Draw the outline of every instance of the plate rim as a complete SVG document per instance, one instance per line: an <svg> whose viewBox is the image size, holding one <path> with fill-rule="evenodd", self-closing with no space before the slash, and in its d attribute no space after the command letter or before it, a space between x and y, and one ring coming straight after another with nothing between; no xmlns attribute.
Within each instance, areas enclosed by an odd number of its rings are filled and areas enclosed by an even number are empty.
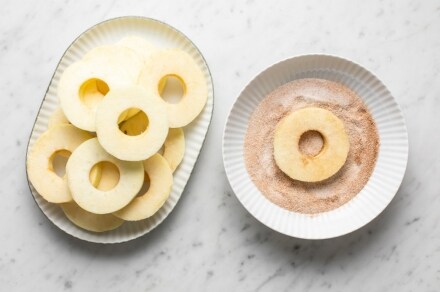
<svg viewBox="0 0 440 292"><path fill-rule="evenodd" d="M375 219L387 208L398 192L401 186L407 170L408 165L409 147L409 139L407 125L401 106L386 85L370 70L356 62L334 54L325 54L313 53L311 54L302 54L290 56L270 64L254 75L246 84L236 97L231 105L224 125L222 139L222 159L224 168L228 182L237 199L247 212L251 214L256 220L271 229L281 234L294 238L298 238L308 240L320 240L336 238L349 234L366 226ZM404 147L405 159L399 179L399 182L396 187L388 202L382 206L380 210L369 220L359 226L355 226L335 235L329 236L299 236L291 234L285 231L271 226L259 218L253 213L249 209L238 194L231 182L231 175L228 170L227 166L225 149L226 139L226 134L232 113L234 108L238 102L239 98L248 90L253 82L266 72L284 63L295 59L308 58L311 57L318 57L330 58L346 62L364 70L373 77L382 86L386 93L390 95L397 108L399 117L401 118L405 143ZM275 205L280 208L282 208L267 199L266 200L270 203ZM374 169L369 179L365 185L367 184L374 172ZM291 82L301 78L288 81ZM341 206L337 208L330 211L340 208ZM363 190L361 190L355 197ZM251 179L252 184L254 184Z"/></svg>
<svg viewBox="0 0 440 292"><path fill-rule="evenodd" d="M106 19L94 24L83 31L76 37L73 40L63 52L56 65L46 90L45 91L30 131L25 152L25 168L26 178L30 194L34 202L47 220L64 234L67 234L72 237L86 242L98 244L120 244L141 238L155 229L168 218L185 192L188 182L191 178L193 172L199 161L200 153L202 152L212 121L215 104L215 89L211 71L207 62L204 56L200 50L188 36L173 26L163 21L151 17L132 15L125 15ZM190 171L189 176L181 193L171 211L164 217L162 221L158 222L148 231L144 233L128 239L120 239L109 242L100 242L76 236L64 230L52 220L51 220L38 203L34 195L32 190L28 172L28 157L31 138L36 126L37 121L47 97L47 95L60 65L65 55L78 40L87 33L97 27L106 23L126 19L139 19L139 20L155 22L168 28L181 35L192 44L202 59L206 67L209 77L209 83L211 84L212 92L212 108L210 112L209 122L194 164ZM92 233L96 235L101 233ZM90 232L89 231L82 229L86 232Z"/></svg>

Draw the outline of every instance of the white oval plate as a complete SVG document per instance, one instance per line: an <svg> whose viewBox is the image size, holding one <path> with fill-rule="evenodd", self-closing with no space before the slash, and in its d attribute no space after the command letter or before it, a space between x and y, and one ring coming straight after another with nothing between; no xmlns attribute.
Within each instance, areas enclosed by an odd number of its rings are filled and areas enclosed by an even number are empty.
<svg viewBox="0 0 440 292"><path fill-rule="evenodd" d="M252 80L241 93L234 104L229 115L224 132L223 143L223 158L227 176L232 187L238 199L247 210L262 223L279 232L294 237L308 239L322 239L340 236L353 231L363 226L379 215L390 202L396 193L401 183L406 169L408 150L408 140L405 122L400 109L392 95L377 77L359 65L347 60L337 57L325 55L307 55L292 58L278 63L265 70ZM268 200L257 188L253 183L245 167L243 152L243 144L250 116L265 96L272 91L282 85L291 81L303 78L321 78L341 83L353 90L361 97L369 109L376 123L380 138L380 147L376 166L369 180L363 189L351 200L335 210L312 215L298 213L286 210Z"/></svg>
<svg viewBox="0 0 440 292"><path fill-rule="evenodd" d="M129 16L112 19L99 23L83 33L72 43L62 57L56 69L42 103L31 134L27 150L28 151L39 136L47 129L48 119L53 112L58 106L58 99L56 95L56 91L61 74L69 65L81 59L88 51L97 46L108 44L112 44L129 35L136 35L144 38L159 48L179 48L191 55L203 71L208 84L208 98L206 106L198 118L185 128L186 151L183 161L174 174L174 182L172 191L169 198L164 205L155 215L148 219L136 222L127 222L115 230L103 233L94 233L86 231L72 224L66 217L58 205L49 203L43 199L29 182L30 188L36 202L48 219L65 232L73 236L87 241L99 243L115 243L128 241L144 235L153 229L165 219L173 209L180 198L196 162L202 146L211 121L214 100L212 79L207 64L199 50L185 35L169 25L153 19L141 17L133 17Z"/></svg>

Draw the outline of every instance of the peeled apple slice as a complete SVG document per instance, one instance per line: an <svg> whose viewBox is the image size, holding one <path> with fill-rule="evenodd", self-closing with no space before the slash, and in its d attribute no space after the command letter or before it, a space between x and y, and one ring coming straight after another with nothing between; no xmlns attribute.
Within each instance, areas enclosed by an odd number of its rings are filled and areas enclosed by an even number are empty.
<svg viewBox="0 0 440 292"><path fill-rule="evenodd" d="M155 214L163 205L168 198L172 188L173 180L172 172L166 160L159 154L155 154L150 158L144 161L144 169L150 181L150 185L149 188L145 194L135 197L131 203L122 209L114 213L115 216L128 221L136 221L148 218Z"/></svg>
<svg viewBox="0 0 440 292"><path fill-rule="evenodd" d="M184 133L181 128L172 128L168 130L168 134L163 145L164 150L163 152L163 156L168 162L173 172L174 172L183 159L185 151L185 144ZM136 115L127 120L120 125L120 130L126 134L131 135L137 135L141 133L143 129L147 128L148 122L144 115L140 114L136 114Z"/></svg>
<svg viewBox="0 0 440 292"><path fill-rule="evenodd" d="M141 56L144 61L148 59L152 53L156 51L157 49L156 47L143 38L142 37L134 36L129 36L120 40L117 44L118 45L127 47L133 50L140 56Z"/></svg>
<svg viewBox="0 0 440 292"><path fill-rule="evenodd" d="M59 124L69 124L69 122L61 108L59 106L50 117L49 119L48 126L49 128Z"/></svg>
<svg viewBox="0 0 440 292"><path fill-rule="evenodd" d="M74 202L70 202L61 204L61 207L66 216L71 222L80 227L86 230L94 232L102 232L109 231L115 229L123 224L125 221L111 214L106 214L100 215L89 212L85 210L80 207Z"/></svg>
<svg viewBox="0 0 440 292"><path fill-rule="evenodd" d="M176 104L166 103L170 128L179 128L187 125L197 117L203 109L207 100L208 90L206 81L202 71L194 60L186 52L176 49L167 49L152 53L149 59L147 60L139 78L139 84L149 90L153 90L155 95L159 97L164 83L163 79L170 76L178 78L183 83L183 95L180 101Z"/></svg>
<svg viewBox="0 0 440 292"><path fill-rule="evenodd" d="M90 53L86 55L87 59L74 63L65 69L61 77L58 88L58 94L61 106L66 117L72 124L81 129L89 131L95 131L95 118L96 108L110 90L120 87L128 86L136 84L143 63L141 59L133 50L119 46L118 49L100 47L93 49Z"/></svg>
<svg viewBox="0 0 440 292"><path fill-rule="evenodd" d="M185 144L184 133L181 128L175 128L173 129L169 129L168 135L164 143L164 149L163 156L167 161L170 166L171 170L174 172L183 159L185 152Z"/></svg>
<svg viewBox="0 0 440 292"><path fill-rule="evenodd" d="M97 138L93 138L80 145L72 154L67 163L66 170L68 185L71 191L74 201L83 209L89 212L97 214L106 214L114 212L126 206L136 195L142 187L144 176L143 163L138 161L134 162L122 161L116 158L105 151L98 142ZM115 165L119 171L119 180L115 187L110 190L104 191L98 189L93 186L89 178L91 169L97 164L102 161L106 161Z"/></svg>
<svg viewBox="0 0 440 292"><path fill-rule="evenodd" d="M40 136L33 146L28 155L27 160L27 170L29 179L39 194L46 200L53 203L59 203L70 202L72 199L71 193L68 187L66 176L62 178L55 173L52 167L52 160L55 154L59 152L67 155L75 150L80 145L87 140L93 137L90 133L81 130L69 124L60 124L52 127Z"/></svg>
<svg viewBox="0 0 440 292"><path fill-rule="evenodd" d="M167 137L168 131L168 123L165 103L152 93L139 86L132 86L130 87L118 88L111 91L106 99L102 101L98 108L96 115L96 126L97 136L101 145L107 152L121 160L132 161L138 161L147 159L159 150ZM132 108L136 108L144 112L148 119L148 126L146 130L140 134L135 136L130 136L125 134L119 129L118 120L119 116L125 111Z"/></svg>
<svg viewBox="0 0 440 292"><path fill-rule="evenodd" d="M274 137L274 155L275 161L279 168L286 174L293 179L306 182L315 182L324 180L335 174L345 163L350 147L349 140L345 130L343 122L331 112L322 108L308 107L293 112L281 120L276 127ZM311 130L319 132L323 136L324 144L320 152L315 156L306 155L300 152L299 147L299 142L302 134Z"/></svg>
<svg viewBox="0 0 440 292"><path fill-rule="evenodd" d="M102 232L109 231L115 229L123 224L125 221L111 214L95 214L87 211L78 206L73 200L72 202L59 204L66 216L71 222L79 227L89 231L96 232ZM98 187L102 181L101 178L102 171L102 167L98 164L93 167L90 173L90 181L93 186ZM119 179L119 173L117 173L117 178L113 177L111 178L116 181Z"/></svg>
<svg viewBox="0 0 440 292"><path fill-rule="evenodd" d="M111 65L112 69L119 71L119 72L129 76L134 82L135 85L143 66L143 60L141 55L134 50L130 48L125 46L113 45L105 45L103 46L95 47L87 53L84 56L82 61L95 64L98 66L109 64Z"/></svg>

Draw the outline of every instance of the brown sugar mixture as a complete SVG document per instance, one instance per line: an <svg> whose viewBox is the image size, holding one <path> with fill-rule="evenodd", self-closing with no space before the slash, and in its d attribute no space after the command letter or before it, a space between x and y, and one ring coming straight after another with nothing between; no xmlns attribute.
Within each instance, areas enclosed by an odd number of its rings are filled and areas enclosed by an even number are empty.
<svg viewBox="0 0 440 292"><path fill-rule="evenodd" d="M313 214L329 211L341 206L357 195L367 182L372 173L377 159L379 147L379 138L374 120L360 97L343 85L338 83L320 79L301 79L286 84L278 88L266 96L251 116L244 143L244 155L246 167L253 181L257 187L269 200L283 208L300 213ZM282 172L276 164L273 155L273 142L275 128L279 121L289 113L305 107L317 107L329 110L343 121L350 143L350 148L347 159L344 165L335 175L321 182L310 183L293 180ZM309 131L302 136L299 143L299 149L304 154L314 155L319 152L323 144L322 137L317 131Z"/></svg>

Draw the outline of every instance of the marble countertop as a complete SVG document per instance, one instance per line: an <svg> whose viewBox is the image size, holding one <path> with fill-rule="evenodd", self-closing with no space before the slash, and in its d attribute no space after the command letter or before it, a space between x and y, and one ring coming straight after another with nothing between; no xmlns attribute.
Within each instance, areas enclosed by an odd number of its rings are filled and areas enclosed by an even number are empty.
<svg viewBox="0 0 440 292"><path fill-rule="evenodd" d="M0 120L3 125L0 130L0 199L0 291L13 291L271 291L439 291L440 285L440 196L439 190L440 156L436 153L440 147L440 1L251 1L201 1L193 0L171 1L20 1L4 0L2 4L0 22ZM82 242L61 232L44 217L32 199L26 181L24 159L27 140L42 98L59 59L72 40L91 25L106 19L123 15L139 15L148 16L168 22L189 36L204 54L212 72L216 94L213 120L198 164L180 202L164 223L148 235L128 243L116 245L101 245ZM402 107L407 123L410 140L410 151L408 169L401 188L387 209L374 221L356 232L332 240L310 241L290 238L272 231L258 222L240 205L227 182L223 168L221 152L222 133L228 110L237 95L252 77L272 63L291 56L310 53L325 53L338 55L357 62L373 72L387 85Z"/></svg>

